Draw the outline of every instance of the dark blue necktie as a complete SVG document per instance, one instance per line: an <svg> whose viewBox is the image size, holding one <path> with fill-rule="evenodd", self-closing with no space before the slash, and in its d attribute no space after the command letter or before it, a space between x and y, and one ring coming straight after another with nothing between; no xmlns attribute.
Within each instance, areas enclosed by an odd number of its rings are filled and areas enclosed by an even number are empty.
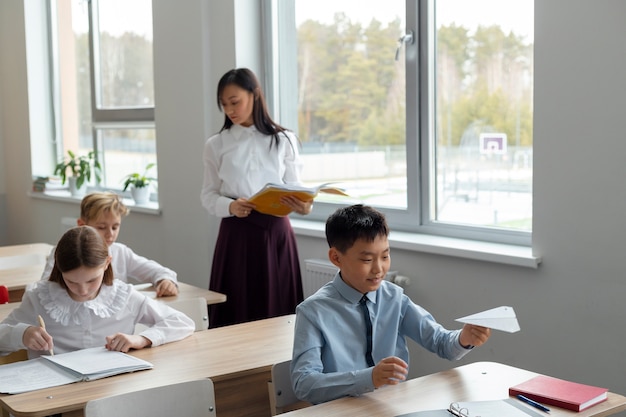
<svg viewBox="0 0 626 417"><path fill-rule="evenodd" d="M367 306L367 298L364 294L359 303L362 309L366 326L366 336L367 348L365 356L368 366L371 367L375 365L372 356L372 325L370 317L369 310Z"/></svg>

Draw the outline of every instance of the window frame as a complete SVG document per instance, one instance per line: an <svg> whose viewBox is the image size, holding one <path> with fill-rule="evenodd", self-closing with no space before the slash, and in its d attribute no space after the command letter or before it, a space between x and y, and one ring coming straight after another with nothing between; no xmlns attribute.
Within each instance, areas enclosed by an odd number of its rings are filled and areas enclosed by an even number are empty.
<svg viewBox="0 0 626 417"><path fill-rule="evenodd" d="M148 129L156 132L155 115L155 105L109 108L101 108L98 104L99 87L98 83L100 77L98 61L99 52L98 6L99 0L90 0L86 2L87 14L87 38L89 59L88 66L90 73L89 88L90 92L91 128L91 147L95 152L102 167L102 179L100 183L94 184L95 189L101 189L106 182L107 172L105 161L104 145L101 136L104 131L122 129ZM45 8L48 27L48 53L50 57L49 82L51 87L50 98L50 105L53 122L51 129L55 138L53 147L47 156L53 163L49 169L53 169L55 163L65 155L63 131L62 126L65 121L62 118L63 110L61 100L59 65L58 56L58 44L59 40L57 34L59 30L57 19L58 14L57 7L50 2ZM118 186L108 186L104 188L117 192L130 200L131 195L130 191L122 191L122 183ZM152 188L150 206L158 205L158 188Z"/></svg>
<svg viewBox="0 0 626 417"><path fill-rule="evenodd" d="M386 216L391 229L403 232L523 246L532 246L532 232L490 227L439 222L434 220L436 197L436 137L434 133L435 119L435 84L436 80L435 61L435 38L431 23L434 19L436 0L406 0L406 31L413 31L413 42L405 43L406 96L407 209L397 209L378 207ZM297 131L297 97L292 92L297 90L297 73L291 68L297 60L295 28L295 0L264 0L263 11L263 39L266 50L265 72L266 76L265 83L268 104L281 124ZM337 204L315 202L315 211L309 216L311 220L323 221L337 208Z"/></svg>

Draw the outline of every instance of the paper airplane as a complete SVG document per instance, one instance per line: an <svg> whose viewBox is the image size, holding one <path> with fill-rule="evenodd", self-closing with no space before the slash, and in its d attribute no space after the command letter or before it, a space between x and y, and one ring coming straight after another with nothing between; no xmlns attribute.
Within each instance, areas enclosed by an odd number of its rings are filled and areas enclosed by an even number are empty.
<svg viewBox="0 0 626 417"><path fill-rule="evenodd" d="M520 329L515 313L512 307L508 306L503 306L487 310L482 312L459 318L454 321L477 325L507 332L512 333L519 331Z"/></svg>

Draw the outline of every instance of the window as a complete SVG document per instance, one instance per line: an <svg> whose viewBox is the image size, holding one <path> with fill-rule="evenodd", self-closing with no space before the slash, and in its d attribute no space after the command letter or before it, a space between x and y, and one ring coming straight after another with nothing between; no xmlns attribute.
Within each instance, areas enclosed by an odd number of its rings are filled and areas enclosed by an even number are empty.
<svg viewBox="0 0 626 417"><path fill-rule="evenodd" d="M50 5L51 60L55 125L56 148L51 156L57 161L70 150L80 155L95 149L102 167L102 187L106 189L121 190L124 176L133 172L143 172L148 163L156 163L156 143L154 123L154 100L152 42L152 0L135 0L128 2L121 0L54 0ZM151 170L150 175L156 177L156 172Z"/></svg>
<svg viewBox="0 0 626 417"><path fill-rule="evenodd" d="M270 3L268 39L272 53L268 99L279 122L299 134L304 162L303 181L310 186L329 181L341 184L356 201L375 206L386 213L392 229L497 242L529 245L532 226L532 168L533 0L500 1L496 0L387 0L319 0L315 2L274 0ZM320 195L313 214L321 220L346 200Z"/></svg>

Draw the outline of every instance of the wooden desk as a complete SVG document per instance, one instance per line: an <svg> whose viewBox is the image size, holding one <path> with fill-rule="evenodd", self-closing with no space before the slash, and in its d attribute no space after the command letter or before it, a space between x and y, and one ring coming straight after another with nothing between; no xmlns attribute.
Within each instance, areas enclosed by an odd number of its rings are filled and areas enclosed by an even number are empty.
<svg viewBox="0 0 626 417"><path fill-rule="evenodd" d="M407 381L396 386L386 386L375 391L358 397L347 397L280 415L287 417L321 416L328 417L345 417L369 415L380 417L392 417L417 411L447 408L452 401L477 401L509 398L508 393L509 387L534 377L537 373L493 362L477 362ZM626 397L609 392L608 400L581 412L575 412L551 406L550 416L555 417L575 416L579 417L608 416L626 409Z"/></svg>
<svg viewBox="0 0 626 417"><path fill-rule="evenodd" d="M9 302L20 302L26 286L31 283L40 279L46 263L47 258L53 246L45 243L36 243L32 244L5 246L0 247L0 284L5 285L9 291Z"/></svg>
<svg viewBox="0 0 626 417"><path fill-rule="evenodd" d="M40 417L62 412L74 416L81 416L85 403L91 399L206 377L212 378L215 386L217 416L270 416L268 384L272 364L291 359L295 314L280 317L196 332L184 340L131 353L154 364L154 369L116 376L89 382L83 382L15 395L0 395L0 405L17 417Z"/></svg>
<svg viewBox="0 0 626 417"><path fill-rule="evenodd" d="M139 290L148 296L157 300L167 303L167 302L198 297L204 297L207 301L207 305L221 303L226 301L226 295L224 294L193 286L185 283L179 282L179 294L176 296L161 297L157 298L155 288L151 285L145 286L141 285L137 286ZM11 302L7 304L0 304L0 321L2 321L12 310L21 304L18 302ZM36 278L39 279L40 275Z"/></svg>
<svg viewBox="0 0 626 417"><path fill-rule="evenodd" d="M0 246L0 258L5 257L10 257L37 254L43 255L45 258L49 255L53 245L45 243L34 243L32 244L11 245L5 246Z"/></svg>

